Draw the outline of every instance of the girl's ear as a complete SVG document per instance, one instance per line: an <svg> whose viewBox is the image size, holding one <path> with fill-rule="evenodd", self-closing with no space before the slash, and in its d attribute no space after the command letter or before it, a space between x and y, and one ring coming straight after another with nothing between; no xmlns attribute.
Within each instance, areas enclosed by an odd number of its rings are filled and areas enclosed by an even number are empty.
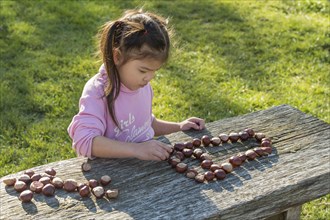
<svg viewBox="0 0 330 220"><path fill-rule="evenodd" d="M114 64L116 65L120 65L120 64L122 60L122 58L120 50L117 48L115 49L113 49L113 56Z"/></svg>

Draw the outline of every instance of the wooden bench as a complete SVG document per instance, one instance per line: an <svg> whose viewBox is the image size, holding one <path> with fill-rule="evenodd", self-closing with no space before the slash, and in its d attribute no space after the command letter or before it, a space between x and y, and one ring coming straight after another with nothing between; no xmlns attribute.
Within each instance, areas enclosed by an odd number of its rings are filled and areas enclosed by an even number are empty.
<svg viewBox="0 0 330 220"><path fill-rule="evenodd" d="M205 134L216 136L221 132L240 131L247 127L252 127L255 131L264 133L273 140L273 153L267 157L262 157L253 161L245 162L241 167L237 168L222 181L216 181L200 184L174 171L167 162L158 162L142 161L134 159L98 159L91 161L92 171L83 173L80 166L87 159L83 158L75 158L32 168L35 172L43 172L46 168L53 167L57 170L57 175L63 179L73 178L80 182L106 174L113 178L109 188L117 188L121 191L119 196L116 200L97 199L93 196L82 199L77 192L68 193L63 190L57 190L54 197L47 197L36 193L31 203L21 203L18 199L18 194L10 187L5 187L1 180L0 195L1 206L0 213L1 219L157 219L299 219L302 204L328 194L330 190L329 186L330 178L330 150L329 146L330 130L329 124L287 105L282 105L265 110L232 118L224 119L207 124L207 129L201 132L192 131L186 132L180 132L160 138L163 142L172 143L190 140L194 137L200 138ZM234 144L228 143L218 147L210 147L206 148L213 156L215 162L223 162L231 156L248 149L248 145L238 142ZM198 166L198 161L187 159L189 166ZM24 171L10 175L17 177Z"/></svg>

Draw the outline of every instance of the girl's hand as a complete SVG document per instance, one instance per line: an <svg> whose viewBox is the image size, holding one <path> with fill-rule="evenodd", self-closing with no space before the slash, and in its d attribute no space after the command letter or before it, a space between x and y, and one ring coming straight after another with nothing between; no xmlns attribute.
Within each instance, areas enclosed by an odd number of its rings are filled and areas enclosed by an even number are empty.
<svg viewBox="0 0 330 220"><path fill-rule="evenodd" d="M205 128L205 121L202 119L196 117L192 117L187 119L186 120L179 123L180 127L181 132L182 131L185 131L190 129L192 128L196 130L201 130Z"/></svg>
<svg viewBox="0 0 330 220"><path fill-rule="evenodd" d="M173 148L172 146L161 142L156 140L151 140L149 141L140 143L137 145L136 154L136 158L143 160L154 160L159 161L168 159L170 154L173 150Z"/></svg>

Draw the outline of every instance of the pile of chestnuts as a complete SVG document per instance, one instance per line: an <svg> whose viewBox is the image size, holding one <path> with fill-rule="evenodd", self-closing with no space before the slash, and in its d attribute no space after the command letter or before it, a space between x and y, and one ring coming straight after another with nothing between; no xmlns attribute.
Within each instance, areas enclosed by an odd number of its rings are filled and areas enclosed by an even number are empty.
<svg viewBox="0 0 330 220"><path fill-rule="evenodd" d="M247 160L253 160L258 157L267 156L272 153L272 144L271 139L266 137L264 133L256 133L252 128L248 128L238 133L232 132L228 134L222 133L217 136L219 137L209 137L208 135L204 135L201 139L195 138L191 141L179 143L175 143L173 147L174 149L168 161L172 168L174 168L179 173L185 174L189 178L194 179L201 184L205 181L219 180L223 180L227 174L232 172L235 167L239 167ZM235 143L239 141L243 142L253 138L260 144L260 146L246 151L230 157L227 161L220 164L213 163L211 155L203 151L201 147L217 146L228 142ZM200 161L200 166L206 171L203 173L199 173L196 169L188 167L188 164L183 162L185 158L193 158Z"/></svg>
<svg viewBox="0 0 330 220"><path fill-rule="evenodd" d="M106 190L105 186L109 185L112 180L110 176L106 175L102 176L99 180L93 179L88 180L88 182L84 183L78 183L75 179L70 179L62 180L60 177L56 176L56 172L54 168L47 168L44 173L36 173L32 170L27 170L20 176L18 178L12 177L5 178L3 181L7 186L13 186L16 191L20 194L18 198L23 202L29 202L33 199L34 193L41 194L41 193L46 196L54 196L56 190L64 189L67 192L78 192L81 197L89 197L92 193L97 199L105 197L109 199L117 198L119 193L118 189L110 189ZM91 168L90 164L86 163L82 163L82 170L85 172L89 171Z"/></svg>

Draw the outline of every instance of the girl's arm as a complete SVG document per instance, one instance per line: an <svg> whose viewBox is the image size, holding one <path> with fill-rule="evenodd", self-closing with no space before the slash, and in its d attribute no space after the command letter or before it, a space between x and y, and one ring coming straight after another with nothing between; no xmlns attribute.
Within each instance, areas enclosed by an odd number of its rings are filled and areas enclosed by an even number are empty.
<svg viewBox="0 0 330 220"><path fill-rule="evenodd" d="M155 132L155 136L167 135L168 134L180 131L183 131L188 130L192 128L196 130L201 130L205 128L205 121L202 119L194 117L189 118L181 122L175 123L177 122L171 122L158 119L155 117L152 123L152 126Z"/></svg>
<svg viewBox="0 0 330 220"><path fill-rule="evenodd" d="M138 143L123 142L110 139L106 137L102 136L96 136L92 142L92 157L113 158L135 158L143 160L166 160L169 156L172 151L172 147L171 146L156 140L151 140L146 142Z"/></svg>

